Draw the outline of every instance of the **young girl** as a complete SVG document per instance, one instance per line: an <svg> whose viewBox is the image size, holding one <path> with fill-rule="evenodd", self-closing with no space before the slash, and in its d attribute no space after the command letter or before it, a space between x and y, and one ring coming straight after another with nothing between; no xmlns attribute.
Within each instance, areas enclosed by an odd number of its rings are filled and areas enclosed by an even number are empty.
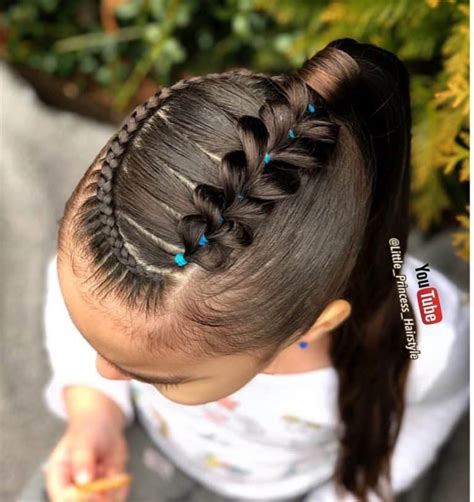
<svg viewBox="0 0 474 502"><path fill-rule="evenodd" d="M341 38L321 50L293 75L272 76L235 71L184 80L156 94L133 112L91 165L67 203L59 231L58 254L49 265L45 336L54 374L45 392L50 409L68 420L68 428L49 458L46 481L51 500L61 500L74 480L104 476L125 469L126 447L123 431L136 414L153 441L179 468L217 494L242 500L275 500L304 496L307 502L350 500L388 500L411 485L433 461L468 402L467 309L461 292L437 271L405 253L407 244L411 121L408 72L398 58L383 49ZM419 307L416 294L422 290L434 300Z"/></svg>

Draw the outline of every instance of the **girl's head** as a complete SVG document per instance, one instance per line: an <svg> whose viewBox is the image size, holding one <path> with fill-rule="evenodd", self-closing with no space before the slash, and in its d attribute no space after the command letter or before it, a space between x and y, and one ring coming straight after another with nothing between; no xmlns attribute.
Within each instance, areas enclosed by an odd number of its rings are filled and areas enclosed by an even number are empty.
<svg viewBox="0 0 474 502"><path fill-rule="evenodd" d="M97 364L104 377L123 378L129 373L155 377L186 377L176 388L157 387L169 398L184 404L198 404L216 400L238 390L284 351L292 350L301 339L312 341L330 332L331 358L340 378L339 409L343 426L337 476L341 484L358 495L377 483L379 475L387 472L387 460L403 411L403 387L407 364L391 268L388 238L397 237L404 253L407 235L408 164L410 151L410 118L407 70L392 53L347 38L331 42L293 75L271 76L238 71L210 75L180 82L160 92L135 110L94 161L68 201L59 234L58 272L64 298L74 323L99 354Z"/></svg>

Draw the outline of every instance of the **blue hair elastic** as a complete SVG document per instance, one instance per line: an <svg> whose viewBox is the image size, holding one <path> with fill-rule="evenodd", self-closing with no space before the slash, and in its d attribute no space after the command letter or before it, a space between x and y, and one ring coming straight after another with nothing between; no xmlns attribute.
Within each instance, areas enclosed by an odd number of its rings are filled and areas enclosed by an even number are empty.
<svg viewBox="0 0 474 502"><path fill-rule="evenodd" d="M184 253L177 253L174 258L175 262L178 266L182 267L189 263L186 259L184 255ZM206 246L209 242L204 233L200 238L198 242L201 247Z"/></svg>
<svg viewBox="0 0 474 502"><path fill-rule="evenodd" d="M240 194L238 194L239 201L240 200L242 200L246 197L244 195Z"/></svg>
<svg viewBox="0 0 474 502"><path fill-rule="evenodd" d="M271 157L269 153L267 153L269 152L265 153L264 158L264 163L267 164L271 161Z"/></svg>
<svg viewBox="0 0 474 502"><path fill-rule="evenodd" d="M309 103L307 107L307 108L310 113L314 113L315 111L315 105L313 103Z"/></svg>
<svg viewBox="0 0 474 502"><path fill-rule="evenodd" d="M303 349L307 348L309 344L308 343L307 341L300 341L299 343L299 347Z"/></svg>
<svg viewBox="0 0 474 502"><path fill-rule="evenodd" d="M179 253L175 255L175 262L178 266L182 267L186 265L188 262L185 258L183 253Z"/></svg>
<svg viewBox="0 0 474 502"><path fill-rule="evenodd" d="M200 238L198 243L199 243L200 246L206 246L208 243L209 242L205 235L203 234Z"/></svg>
<svg viewBox="0 0 474 502"><path fill-rule="evenodd" d="M290 129L288 132L288 137L292 139L295 139L297 137L295 132L293 131L295 130Z"/></svg>

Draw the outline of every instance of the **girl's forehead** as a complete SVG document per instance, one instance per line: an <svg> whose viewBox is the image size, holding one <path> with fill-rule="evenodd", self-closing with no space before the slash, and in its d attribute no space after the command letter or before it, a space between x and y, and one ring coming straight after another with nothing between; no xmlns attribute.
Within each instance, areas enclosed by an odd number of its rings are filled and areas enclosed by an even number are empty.
<svg viewBox="0 0 474 502"><path fill-rule="evenodd" d="M188 351L170 348L166 342L160 344L159 339L168 336L172 336L175 331L169 316L146 319L144 314L140 315L129 311L111 296L98 304L90 292L81 285L81 280L74 275L64 259L58 267L58 275L64 300L72 321L82 335L96 351L106 359L126 369L139 369L143 372L156 372L158 362L163 373L170 372L191 371L197 374L220 372L223 366L236 363L249 368L255 365L256 359L244 354L207 356L201 351ZM149 337L156 337L154 344L159 350L150 351Z"/></svg>

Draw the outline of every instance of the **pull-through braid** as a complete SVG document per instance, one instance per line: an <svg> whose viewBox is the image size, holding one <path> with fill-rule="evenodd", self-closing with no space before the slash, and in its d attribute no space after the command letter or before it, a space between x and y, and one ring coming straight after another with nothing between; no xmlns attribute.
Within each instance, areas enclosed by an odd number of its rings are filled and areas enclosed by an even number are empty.
<svg viewBox="0 0 474 502"><path fill-rule="evenodd" d="M204 244L199 239L200 234L217 258L212 267L221 268L233 249L249 246L253 242L255 227L264 215L269 214L277 201L293 196L298 192L301 184L301 171L310 172L324 167L326 157L335 146L339 126L330 120L326 103L318 94L310 90L299 76L269 79L278 91L276 97L266 101L259 110L258 117L246 115L240 117L237 122L237 131L242 148L227 153L222 157L219 167L219 186L204 184L197 185L193 193L193 201L199 213L184 216L180 222L179 229L186 252L181 254L181 266L189 262L183 256L189 256L191 262L198 263L207 269L211 268L196 250Z"/></svg>

